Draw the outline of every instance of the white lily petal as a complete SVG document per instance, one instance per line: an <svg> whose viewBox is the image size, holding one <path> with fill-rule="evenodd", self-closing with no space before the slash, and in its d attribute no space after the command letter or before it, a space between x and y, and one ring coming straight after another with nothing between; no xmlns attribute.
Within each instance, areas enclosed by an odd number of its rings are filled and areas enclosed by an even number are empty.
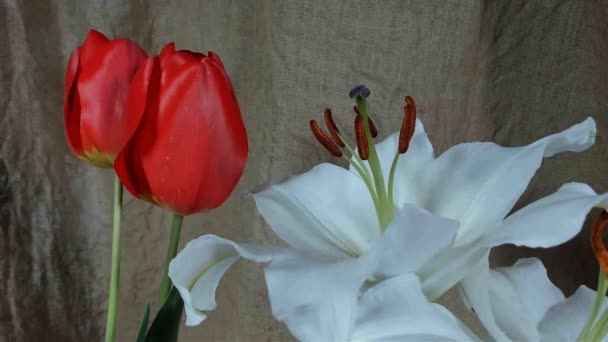
<svg viewBox="0 0 608 342"><path fill-rule="evenodd" d="M439 304L433 303L432 304L437 314L443 316L445 321L452 321L454 325L457 325L468 337L465 341L481 341L481 339L474 333L461 321L446 308ZM465 340L464 338L459 341Z"/></svg>
<svg viewBox="0 0 608 342"><path fill-rule="evenodd" d="M186 246L171 262L169 266L169 276L182 297L186 314L186 325L191 326L199 324L207 318L208 311L216 309L215 292L221 278L226 271L240 256L256 262L269 262L273 256L281 255L285 250L279 248L244 245L239 245L231 241L212 235L205 235L189 242Z"/></svg>
<svg viewBox="0 0 608 342"><path fill-rule="evenodd" d="M538 326L541 338L541 341L575 341L588 320L593 307L596 295L596 291L594 291L585 286L580 286L574 294L561 303L550 308ZM608 306L606 299L600 310L600 315ZM605 336L602 341L608 340Z"/></svg>
<svg viewBox="0 0 608 342"><path fill-rule="evenodd" d="M359 302L357 319L350 340L355 341L374 341L399 340L412 341L416 340L431 341L466 341L476 338L467 333L467 331L452 314L439 305L429 303L421 291L419 279L415 276L408 274L387 279L367 290L362 296Z"/></svg>
<svg viewBox="0 0 608 342"><path fill-rule="evenodd" d="M372 199L362 179L347 170L332 164L320 164L304 174L292 177L285 182L271 186L253 196L258 210L276 234L293 247L306 253L311 253L338 258L362 255L380 235L379 225Z"/></svg>
<svg viewBox="0 0 608 342"><path fill-rule="evenodd" d="M489 252L489 248L479 248L479 246L465 246L463 247L453 247L438 254L426 263L422 269L417 273L421 279L423 291L428 299L432 302L436 300L470 273L478 267L479 263L486 259Z"/></svg>
<svg viewBox="0 0 608 342"><path fill-rule="evenodd" d="M569 183L562 186L557 192L536 201L519 210L508 217L483 238L483 244L490 247L506 244L513 244L523 246L545 248L555 246L567 241L578 234L582 227L588 212L595 206L608 207L608 194L597 195L588 185L580 183Z"/></svg>
<svg viewBox="0 0 608 342"><path fill-rule="evenodd" d="M216 289L224 273L238 260L239 256L231 256L233 257L228 257L218 262L208 269L203 271L202 275L197 279L191 288L190 292L191 300L191 306L199 311L209 311L214 310L217 306L215 299L215 295ZM200 323L200 322L193 324L196 325Z"/></svg>
<svg viewBox="0 0 608 342"><path fill-rule="evenodd" d="M301 340L310 341L342 341L347 338L356 314L356 303L359 291L364 282L369 278L377 267L377 259L374 254L366 254L361 257L343 260L338 262L318 259L314 259L308 256L296 255L274 258L270 265L266 268L265 273L273 315L276 319L285 323L292 334Z"/></svg>
<svg viewBox="0 0 608 342"><path fill-rule="evenodd" d="M361 282L348 284L342 283L331 283L324 283L324 295L326 300L319 302L296 307L291 310L275 318L285 323L291 333L300 341L347 341L349 334L356 317L357 309L357 300L359 289ZM314 279L311 279L309 284L315 284Z"/></svg>
<svg viewBox="0 0 608 342"><path fill-rule="evenodd" d="M352 316L356 313L354 310L355 303L344 303L340 305L341 299L334 297L331 302L325 303L321 303L316 306L307 306L298 308L290 315L283 318L283 321L288 328L291 334L300 341L346 341L352 320ZM346 297L342 292L339 297ZM352 294L352 298L356 298L356 294Z"/></svg>
<svg viewBox="0 0 608 342"><path fill-rule="evenodd" d="M497 341L509 341L510 339L499 326L496 320L492 299L488 286L491 282L490 272L488 258L485 258L477 265L475 269L466 276L460 283L466 296L465 302L469 303L474 309L477 315L490 335Z"/></svg>
<svg viewBox="0 0 608 342"><path fill-rule="evenodd" d="M502 267L491 270L491 280L493 283L489 285L490 291L494 297L501 297L502 304L498 303L498 299L493 303L505 318L511 320L521 319L525 317L526 321L531 323L535 329L549 308L557 304L562 302L565 298L561 290L552 283L548 277L546 269L540 260L536 258L519 259L513 266L507 267ZM509 297L511 294L515 294L516 298Z"/></svg>
<svg viewBox="0 0 608 342"><path fill-rule="evenodd" d="M432 214L421 208L406 204L398 213L383 235L368 253L379 255L379 267L375 275L380 278L412 272L418 274L422 280L424 293L431 300L435 300L448 290L464 277L469 270L488 252L488 248L476 248L468 246L464 248L451 248L458 226L458 221L441 218Z"/></svg>
<svg viewBox="0 0 608 342"><path fill-rule="evenodd" d="M378 253L380 260L378 274L384 276L392 276L405 273L416 272L434 256L450 246L453 242L458 228L458 221L446 219L435 216L423 209L410 205L405 205L398 213L383 235L370 253Z"/></svg>
<svg viewBox="0 0 608 342"><path fill-rule="evenodd" d="M425 208L435 214L460 221L461 227L456 238L456 245L464 245L480 237L488 227L492 227L502 220L512 208L541 164L543 157L566 151L581 151L594 144L596 129L595 121L588 119L560 133L549 136L525 147L507 148L491 143L471 143L456 145L428 164L416 176L416 182L403 191L416 193L415 204Z"/></svg>
<svg viewBox="0 0 608 342"><path fill-rule="evenodd" d="M266 267L265 274L273 315L279 320L285 320L297 310L302 311L302 307L315 307L320 303L328 303L332 301L332 297L341 292L357 291L366 279L370 278L377 268L378 260L375 254L368 253L358 258L351 258L339 261L327 260L300 255L294 255L276 258Z"/></svg>
<svg viewBox="0 0 608 342"><path fill-rule="evenodd" d="M482 317L478 314L481 320L486 322L494 320L498 326L513 340L537 341L540 337L538 332L537 326L549 308L564 301L564 294L549 279L545 268L538 258L519 259L512 267L504 267L489 271L485 288L489 295L493 317ZM481 294L465 287L465 291L469 300ZM478 286L483 288L483 283Z"/></svg>

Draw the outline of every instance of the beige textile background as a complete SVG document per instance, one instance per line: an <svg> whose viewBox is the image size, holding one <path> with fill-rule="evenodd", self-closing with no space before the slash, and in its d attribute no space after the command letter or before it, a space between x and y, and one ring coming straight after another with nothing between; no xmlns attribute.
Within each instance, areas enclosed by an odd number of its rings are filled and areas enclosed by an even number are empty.
<svg viewBox="0 0 608 342"><path fill-rule="evenodd" d="M348 89L362 82L372 88L371 107L383 138L399 127L403 96L413 95L437 152L463 141L490 140L509 146L525 144L594 115L600 128L596 145L585 153L561 155L545 162L518 206L555 191L565 181L583 181L600 191L608 191L608 46L607 1L246 1L0 0L0 341L96 341L103 336L110 256L112 171L93 168L71 156L64 139L62 117L64 71L70 51L80 44L90 27L113 37L131 37L150 53L157 53L166 42L175 41L177 48L218 52L234 82L249 135L251 149L246 171L234 194L220 209L186 218L181 245L206 232L241 241L276 244L277 239L264 225L250 199L241 197L257 185L306 170L321 161L335 161L314 141L307 127L310 118L321 118L324 107L332 107L338 122L346 129L352 126ZM123 224L123 257L118 341L132 341L145 303L156 309L170 216L164 211L126 196ZM200 328L181 328L181 341L251 341L292 340L286 329L271 318L260 266L241 261L227 273L218 290L218 308ZM580 236L564 246L541 252L505 247L493 252L494 263L505 266L521 255L541 255L553 280L569 294L582 282L594 287L596 265L587 245L589 226ZM453 292L442 301L462 313Z"/></svg>

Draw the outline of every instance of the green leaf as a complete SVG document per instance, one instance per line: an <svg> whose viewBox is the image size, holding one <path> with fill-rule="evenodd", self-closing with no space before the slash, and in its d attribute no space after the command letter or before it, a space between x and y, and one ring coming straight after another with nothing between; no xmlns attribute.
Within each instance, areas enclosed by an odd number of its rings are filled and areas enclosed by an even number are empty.
<svg viewBox="0 0 608 342"><path fill-rule="evenodd" d="M178 290L173 286L163 305L157 314L150 328L146 337L146 342L173 342L177 341L183 306L183 302Z"/></svg>
<svg viewBox="0 0 608 342"><path fill-rule="evenodd" d="M149 304L146 304L143 316L141 321L136 340L136 342L145 342L146 334L148 328L149 320L150 308Z"/></svg>

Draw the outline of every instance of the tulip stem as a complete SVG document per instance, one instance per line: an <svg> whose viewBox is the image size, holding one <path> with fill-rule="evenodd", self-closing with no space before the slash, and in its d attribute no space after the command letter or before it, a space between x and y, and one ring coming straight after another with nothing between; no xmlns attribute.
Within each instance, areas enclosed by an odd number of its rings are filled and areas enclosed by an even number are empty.
<svg viewBox="0 0 608 342"><path fill-rule="evenodd" d="M183 216L178 214L174 214L172 224L170 236L167 253L163 279L161 286L161 306L165 300L169 293L171 286L171 282L168 275L170 261L176 256L180 238L181 228L183 220Z"/></svg>
<svg viewBox="0 0 608 342"><path fill-rule="evenodd" d="M120 262L120 245L121 223L121 212L123 192L123 187L118 177L115 176L114 194L113 217L112 250L111 272L110 281L107 318L105 340L107 342L113 342L115 339L115 330L117 309L119 290Z"/></svg>

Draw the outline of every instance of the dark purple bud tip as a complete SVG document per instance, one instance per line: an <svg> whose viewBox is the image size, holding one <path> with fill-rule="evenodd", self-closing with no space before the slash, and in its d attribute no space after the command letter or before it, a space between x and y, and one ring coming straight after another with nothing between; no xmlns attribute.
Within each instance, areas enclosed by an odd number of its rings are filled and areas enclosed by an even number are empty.
<svg viewBox="0 0 608 342"><path fill-rule="evenodd" d="M364 85L357 85L349 92L349 96L351 99L356 97L367 98L371 93L371 91Z"/></svg>

